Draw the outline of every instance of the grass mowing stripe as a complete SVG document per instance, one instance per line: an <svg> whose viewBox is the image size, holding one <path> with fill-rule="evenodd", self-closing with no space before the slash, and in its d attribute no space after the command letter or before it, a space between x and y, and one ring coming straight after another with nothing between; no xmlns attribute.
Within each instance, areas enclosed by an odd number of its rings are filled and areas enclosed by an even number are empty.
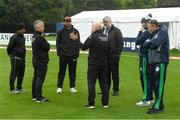
<svg viewBox="0 0 180 120"><path fill-rule="evenodd" d="M78 93L74 94L69 93L69 84L68 71L66 72L66 76L64 81L63 92L62 94L56 94L56 87L58 71L58 65L59 61L57 56L55 52L50 52L50 61L48 66L48 70L45 82L43 88L43 95L49 99L50 99L50 102L46 104L40 104L36 103L31 100L31 84L33 75L32 58L32 53L29 51L27 51L26 62L26 70L23 85L27 92L25 94L13 95L9 95L9 86L8 82L9 78L10 62L5 49L0 49L0 110L1 108L0 117L2 119L62 119L148 119L180 119L180 107L176 107L180 105L180 96L176 96L180 93L180 82L177 81L180 79L179 71L180 65L180 61L171 61L168 67L167 75L166 90L165 88L166 93L164 96L164 100L166 108L164 113L157 115L153 115L151 116L146 114L147 108L138 108L135 104L142 96L142 90L140 85L138 67L138 62L136 58L132 57L122 57L120 61L120 92L119 96L115 97L112 96L112 89L110 92L110 107L107 109L103 109L101 103L101 95L96 94L96 109L90 110L83 107L87 102L87 58L88 54L80 54L80 57L78 58L77 71L77 82L76 82ZM131 53L125 52L121 55L136 56L136 53ZM96 92L100 91L98 82L96 85ZM175 95L177 98L173 99Z"/></svg>

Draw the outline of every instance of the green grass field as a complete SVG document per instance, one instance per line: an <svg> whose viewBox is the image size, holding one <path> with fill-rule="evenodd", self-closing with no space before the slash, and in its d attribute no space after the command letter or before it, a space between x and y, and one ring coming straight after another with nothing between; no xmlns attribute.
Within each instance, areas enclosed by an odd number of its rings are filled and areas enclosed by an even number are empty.
<svg viewBox="0 0 180 120"><path fill-rule="evenodd" d="M171 61L168 67L167 75L167 79L165 87L165 93L164 97L165 109L164 113L157 115L147 115L146 112L148 108L140 108L135 106L135 103L141 99L142 95L138 71L138 58L136 53L130 53L124 52L121 59L120 64L120 74L121 78L120 85L120 95L116 97L112 97L112 91L110 94L110 107L107 109L103 109L100 101L101 95L97 94L96 99L96 109L87 109L82 107L87 103L87 82L86 78L87 64L87 55L81 54L78 60L77 77L77 84L78 94L73 94L69 93L69 78L66 76L64 84L64 89L62 94L56 94L56 85L58 69L58 58L55 52L50 52L50 58L49 67L46 79L44 85L43 90L43 94L51 101L48 103L36 103L31 100L31 85L33 74L33 70L31 62L31 51L27 51L26 64L26 70L23 87L28 91L24 94L13 95L9 94L9 86L8 81L10 68L9 59L6 54L6 50L0 49L0 118L32 119L36 118L39 119L53 119L58 118L65 119L133 119L131 118L140 119L147 119L145 118L154 119L174 119L172 118L180 119L180 61L175 60L171 60ZM180 56L179 52L174 51L170 55ZM99 87L97 83L97 92L99 91Z"/></svg>
<svg viewBox="0 0 180 120"><path fill-rule="evenodd" d="M54 36L45 36L45 38L49 41L56 41L56 36L52 35Z"/></svg>

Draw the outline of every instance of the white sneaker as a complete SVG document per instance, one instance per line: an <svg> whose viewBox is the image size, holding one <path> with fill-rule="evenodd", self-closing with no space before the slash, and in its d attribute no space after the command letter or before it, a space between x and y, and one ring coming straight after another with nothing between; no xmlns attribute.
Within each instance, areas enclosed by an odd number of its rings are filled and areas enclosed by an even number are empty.
<svg viewBox="0 0 180 120"><path fill-rule="evenodd" d="M17 94L21 93L25 93L27 91L24 89L16 89Z"/></svg>
<svg viewBox="0 0 180 120"><path fill-rule="evenodd" d="M76 93L78 91L74 88L70 88L70 92L72 93Z"/></svg>
<svg viewBox="0 0 180 120"><path fill-rule="evenodd" d="M91 105L90 105L86 105L83 107L90 109L94 109L96 107Z"/></svg>
<svg viewBox="0 0 180 120"><path fill-rule="evenodd" d="M155 102L155 100L150 100L151 104L154 104Z"/></svg>
<svg viewBox="0 0 180 120"><path fill-rule="evenodd" d="M141 101L135 104L138 105L136 106L143 107L150 106L151 105L151 101Z"/></svg>
<svg viewBox="0 0 180 120"><path fill-rule="evenodd" d="M8 93L12 94L17 94L19 93L15 90L13 90Z"/></svg>
<svg viewBox="0 0 180 120"><path fill-rule="evenodd" d="M32 101L36 101L36 98L32 98Z"/></svg>
<svg viewBox="0 0 180 120"><path fill-rule="evenodd" d="M57 88L56 94L57 93L62 93L62 88Z"/></svg>
<svg viewBox="0 0 180 120"><path fill-rule="evenodd" d="M103 106L103 108L110 108L108 107L110 106L107 105Z"/></svg>

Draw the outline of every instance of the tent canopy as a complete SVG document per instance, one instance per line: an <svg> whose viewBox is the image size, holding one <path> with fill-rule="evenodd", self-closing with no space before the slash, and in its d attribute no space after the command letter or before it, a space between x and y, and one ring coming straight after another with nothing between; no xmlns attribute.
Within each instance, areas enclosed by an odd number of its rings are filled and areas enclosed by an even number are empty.
<svg viewBox="0 0 180 120"><path fill-rule="evenodd" d="M180 21L180 17L179 10L180 12L180 7L175 7L177 8L162 8L144 9L140 9L122 10L112 10L94 11L84 11L80 13L73 16L72 15L73 22L83 22L91 21L95 19L96 20L101 20L105 17L103 16L110 16L112 18L112 22L137 22L141 20L141 18L146 16L150 13L152 14L154 19L156 19L160 22L175 21Z"/></svg>
<svg viewBox="0 0 180 120"><path fill-rule="evenodd" d="M159 8L145 9L141 9L121 10L111 10L91 11L86 11L80 12L80 13L73 16L72 15L72 20L74 25L80 32L81 37L81 41L84 42L91 32L91 25L92 21L98 21L102 22L102 20L105 16L109 16L111 19L112 23L122 31L123 37L129 37L136 38L137 35L140 28L140 19L141 21L142 17L146 17L150 12L152 15L152 19L155 19L159 21L159 22L163 22L167 23L168 30L170 41L170 48L176 48L180 49L180 34L178 34L178 31L180 31L180 17L179 10L180 12L180 7L175 7L173 8Z"/></svg>

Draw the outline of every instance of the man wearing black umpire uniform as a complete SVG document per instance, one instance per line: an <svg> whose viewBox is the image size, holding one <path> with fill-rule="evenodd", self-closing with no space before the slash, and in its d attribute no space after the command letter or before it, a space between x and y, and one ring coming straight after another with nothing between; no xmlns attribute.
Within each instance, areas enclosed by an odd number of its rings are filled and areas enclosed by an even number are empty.
<svg viewBox="0 0 180 120"><path fill-rule="evenodd" d="M16 33L10 38L10 41L7 47L7 52L10 58L11 64L10 78L9 80L10 88L10 92L11 94L15 94L20 92L24 92L24 90L22 88L22 84L25 71L25 56L26 52L25 43L25 39L24 35L25 29L25 25L22 23L20 23L17 27ZM16 77L17 79L17 86L15 90L14 84Z"/></svg>
<svg viewBox="0 0 180 120"><path fill-rule="evenodd" d="M88 37L84 44L83 44L81 48L82 50L86 50L89 49L88 64L88 71L87 75L88 81L88 104L84 107L89 108L95 108L95 100L94 100L96 95L95 90L96 79L98 78L100 86L101 86L102 98L101 100L102 102L103 107L106 108L108 107L109 95L109 91L107 83L107 68L108 50L108 39L106 35L102 33L101 28L101 24L99 23L93 23L92 28L92 33L90 37Z"/></svg>
<svg viewBox="0 0 180 120"><path fill-rule="evenodd" d="M42 90L43 84L46 76L47 68L48 70L47 65L49 60L49 56L48 52L50 49L50 45L43 36L44 28L45 30L43 21L39 20L38 20L34 22L34 27L35 31L33 36L32 39L32 47L33 61L32 59L34 70L34 75L32 83L32 97L34 101L39 102L49 102L47 101L49 100L42 96Z"/></svg>
<svg viewBox="0 0 180 120"><path fill-rule="evenodd" d="M64 28L58 32L56 42L57 54L59 57L59 71L58 75L57 88L58 86L56 93L62 93L63 85L64 80L67 66L68 65L69 74L70 84L70 92L72 93L76 93L77 91L75 88L76 74L77 58L79 57L80 39L79 31L73 27L72 22L70 17L65 17L64 20Z"/></svg>
<svg viewBox="0 0 180 120"><path fill-rule="evenodd" d="M121 32L120 29L119 29L113 25L112 25L110 17L106 16L105 18L104 16L103 23L104 24L103 33L106 34L108 36L109 46L108 64L108 83L109 89L110 91L111 81L111 77L113 81L113 96L117 96L119 92L119 65L120 57L123 47L123 37Z"/></svg>
<svg viewBox="0 0 180 120"><path fill-rule="evenodd" d="M169 62L169 38L167 30L159 26L159 22L158 24L157 20L151 20L148 25L148 29L151 33L149 39L150 40L146 40L146 46L148 49L148 61L150 65L150 73L151 79L153 83L153 87L155 95L155 102L152 108L148 110L147 114L156 114L162 112L164 109L163 99L164 91L164 87L166 78L166 74L167 66Z"/></svg>

